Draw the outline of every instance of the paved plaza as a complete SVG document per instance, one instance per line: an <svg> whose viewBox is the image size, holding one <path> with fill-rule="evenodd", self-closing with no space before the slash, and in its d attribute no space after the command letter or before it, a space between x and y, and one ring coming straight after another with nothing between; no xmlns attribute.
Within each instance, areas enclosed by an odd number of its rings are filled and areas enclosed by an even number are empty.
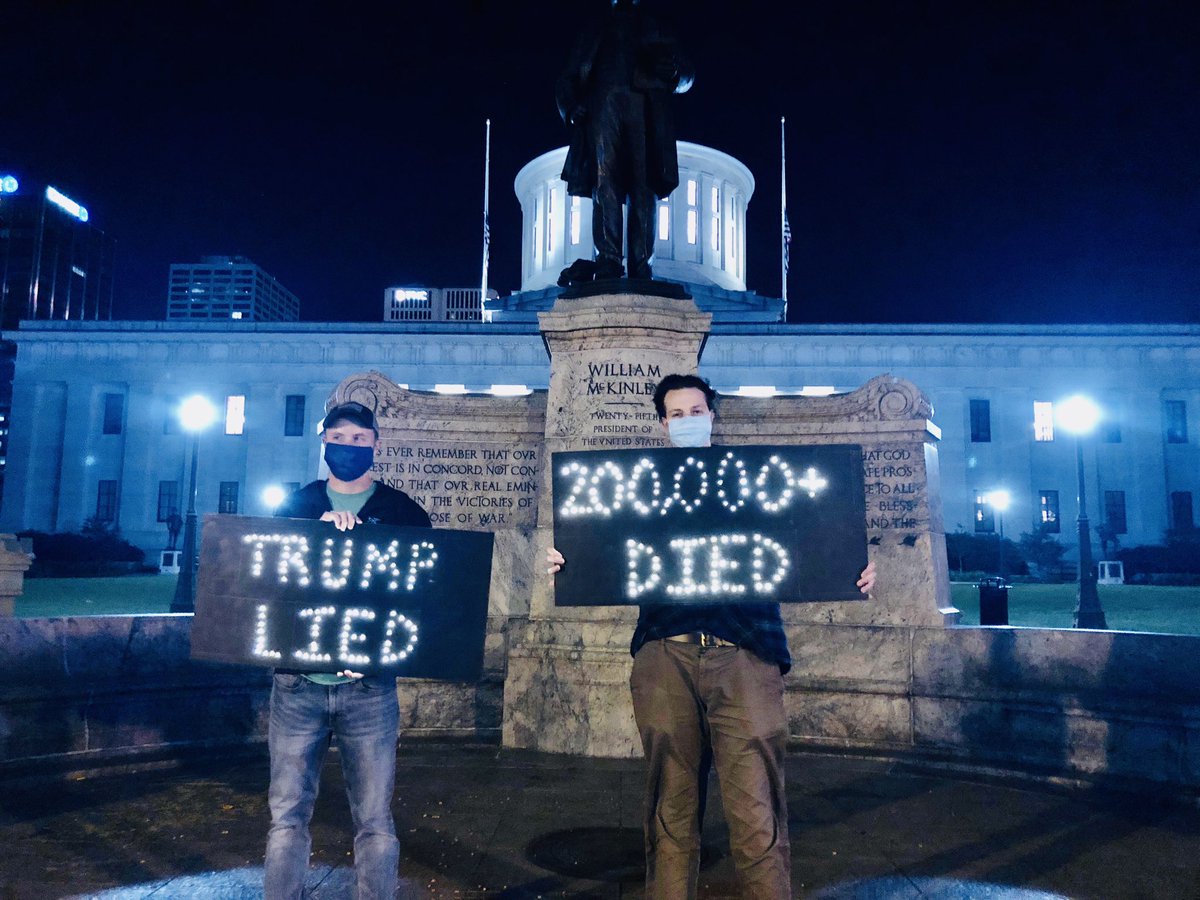
<svg viewBox="0 0 1200 900"><path fill-rule="evenodd" d="M1047 898L1200 898L1200 809L1142 797L927 770L885 760L795 752L787 761L795 893L811 898L988 898L992 900ZM403 894L415 898L641 898L641 760L587 759L505 750L491 746L417 743L400 747L395 810L402 846ZM109 900L261 897L261 862L267 825L265 749L234 757L152 764L56 777L11 777L0 783L0 899L97 897ZM351 897L351 827L336 754L329 755L313 828L312 897L328 900ZM716 789L705 828L700 898L736 898L735 878Z"/></svg>

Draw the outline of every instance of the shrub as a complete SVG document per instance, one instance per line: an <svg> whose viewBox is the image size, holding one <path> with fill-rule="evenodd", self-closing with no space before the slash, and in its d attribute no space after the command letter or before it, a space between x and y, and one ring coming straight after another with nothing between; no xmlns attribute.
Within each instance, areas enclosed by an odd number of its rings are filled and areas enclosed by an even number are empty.
<svg viewBox="0 0 1200 900"><path fill-rule="evenodd" d="M34 559L27 577L88 577L136 572L142 568L145 554L142 550L121 538L118 528L89 519L80 532L48 533L36 531L21 531L18 536L32 539Z"/></svg>
<svg viewBox="0 0 1200 900"><path fill-rule="evenodd" d="M970 573L985 572L995 574L999 572L999 541L996 535L970 533L959 531L945 535L949 570L958 573L960 579L967 578ZM1028 574L1028 566L1019 548L1012 540L1004 538L1004 568L1006 576Z"/></svg>

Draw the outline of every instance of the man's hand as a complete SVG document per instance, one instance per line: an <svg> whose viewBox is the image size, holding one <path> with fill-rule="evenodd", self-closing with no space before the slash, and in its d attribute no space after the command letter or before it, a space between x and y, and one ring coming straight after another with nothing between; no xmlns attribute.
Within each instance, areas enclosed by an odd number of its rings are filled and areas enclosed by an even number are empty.
<svg viewBox="0 0 1200 900"><path fill-rule="evenodd" d="M320 516L320 521L332 522L339 531L344 531L353 529L356 524L361 524L361 520L354 514L344 510L342 511L326 511Z"/></svg>
<svg viewBox="0 0 1200 900"><path fill-rule="evenodd" d="M876 579L876 569L874 561L870 561L858 578L857 585L863 594L868 594L873 589Z"/></svg>
<svg viewBox="0 0 1200 900"><path fill-rule="evenodd" d="M546 559L548 564L547 573L552 575L558 572L565 564L565 559L557 549L552 547L547 550Z"/></svg>
<svg viewBox="0 0 1200 900"><path fill-rule="evenodd" d="M361 673L354 672L350 670L344 670L336 673L338 677L344 677L354 679L360 679L365 676Z"/></svg>

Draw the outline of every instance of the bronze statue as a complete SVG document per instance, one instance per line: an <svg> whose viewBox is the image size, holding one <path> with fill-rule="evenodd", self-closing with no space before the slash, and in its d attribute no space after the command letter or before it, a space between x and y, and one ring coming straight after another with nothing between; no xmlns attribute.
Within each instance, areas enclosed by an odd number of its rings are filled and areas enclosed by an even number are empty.
<svg viewBox="0 0 1200 900"><path fill-rule="evenodd" d="M689 90L695 73L674 42L636 0L613 0L608 16L580 35L556 89L557 108L570 130L570 145L562 175L570 195L589 197L593 200L593 238L596 250L596 261L580 260L564 271L559 284L624 276L622 208L628 201L628 274L631 279L650 279L655 236L654 215L656 198L666 198L679 183L675 133L669 104L671 95Z"/></svg>

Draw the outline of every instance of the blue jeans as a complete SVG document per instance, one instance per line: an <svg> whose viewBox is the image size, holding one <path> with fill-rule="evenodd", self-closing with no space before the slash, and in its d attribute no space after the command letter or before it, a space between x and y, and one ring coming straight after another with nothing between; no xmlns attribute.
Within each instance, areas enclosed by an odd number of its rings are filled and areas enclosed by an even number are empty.
<svg viewBox="0 0 1200 900"><path fill-rule="evenodd" d="M269 803L272 821L267 840L264 887L266 900L299 900L302 895L311 849L310 823L318 790L322 763L332 736L338 745L355 832L354 851L358 900L394 900L398 879L399 844L391 811L394 783L399 712L394 678L367 677L352 682L328 686L317 684L299 675L275 674L271 697L269 728L270 772Z"/></svg>

